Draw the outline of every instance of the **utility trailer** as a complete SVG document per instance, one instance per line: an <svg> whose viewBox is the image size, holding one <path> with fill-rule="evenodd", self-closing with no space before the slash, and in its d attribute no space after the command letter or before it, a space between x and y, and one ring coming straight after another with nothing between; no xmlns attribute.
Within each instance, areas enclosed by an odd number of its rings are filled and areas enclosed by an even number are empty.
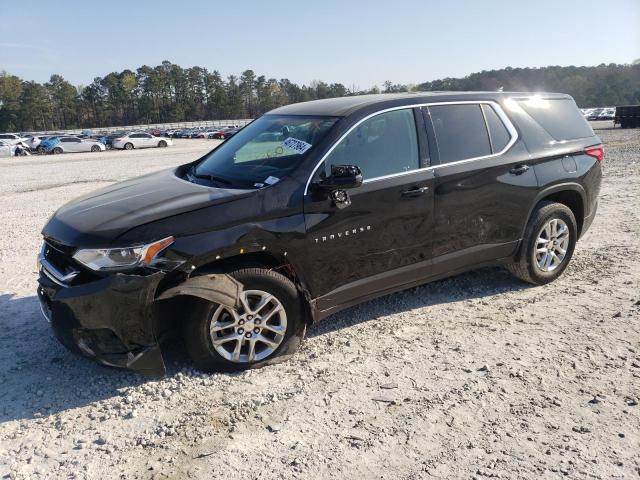
<svg viewBox="0 0 640 480"><path fill-rule="evenodd" d="M617 106L615 115L614 120L614 126L620 124L622 128L633 128L640 127L640 105L630 105L626 106Z"/></svg>

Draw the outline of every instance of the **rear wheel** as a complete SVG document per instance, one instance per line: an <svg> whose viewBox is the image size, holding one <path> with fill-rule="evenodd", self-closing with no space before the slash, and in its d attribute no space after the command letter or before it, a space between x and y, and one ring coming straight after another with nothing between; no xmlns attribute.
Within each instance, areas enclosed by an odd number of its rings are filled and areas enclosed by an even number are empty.
<svg viewBox="0 0 640 480"><path fill-rule="evenodd" d="M525 233L518 262L507 265L508 270L518 278L526 282L538 285L549 283L559 277L567 267L573 254L577 240L577 224L572 211L566 205L554 202L544 201L539 204L529 221Z"/></svg>
<svg viewBox="0 0 640 480"><path fill-rule="evenodd" d="M91 148L91 152L97 152L101 151L100 147L97 145L93 145Z"/></svg>
<svg viewBox="0 0 640 480"><path fill-rule="evenodd" d="M132 150L134 147L132 143L129 142L125 144L124 148L127 150Z"/></svg>
<svg viewBox="0 0 640 480"><path fill-rule="evenodd" d="M239 306L234 308L198 299L194 304L184 328L184 338L187 349L198 369L208 372L217 371L230 371L254 368L281 361L295 352L304 337L306 329L301 300L294 284L281 274L261 268L246 268L229 274L244 285L244 289L239 300Z"/></svg>
<svg viewBox="0 0 640 480"><path fill-rule="evenodd" d="M162 140L158 143L158 147L162 148L167 147L167 142L163 140Z"/></svg>

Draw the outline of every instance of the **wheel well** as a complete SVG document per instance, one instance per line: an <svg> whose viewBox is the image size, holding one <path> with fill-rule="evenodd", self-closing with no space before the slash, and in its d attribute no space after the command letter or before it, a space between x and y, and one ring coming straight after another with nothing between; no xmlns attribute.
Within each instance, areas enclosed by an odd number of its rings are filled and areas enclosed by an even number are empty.
<svg viewBox="0 0 640 480"><path fill-rule="evenodd" d="M217 260L199 267L191 273L191 276L209 273L228 273L234 270L246 268L263 268L275 271L283 275L293 282L300 294L304 302L307 315L307 322L312 324L314 316L311 307L311 297L295 270L292 264L284 258L280 258L277 256L267 252L253 252Z"/></svg>
<svg viewBox="0 0 640 480"><path fill-rule="evenodd" d="M557 202L565 205L572 210L576 221L578 232L578 237L581 236L584 220L584 204L581 196L576 190L562 190L564 191L555 192L541 199L542 200Z"/></svg>

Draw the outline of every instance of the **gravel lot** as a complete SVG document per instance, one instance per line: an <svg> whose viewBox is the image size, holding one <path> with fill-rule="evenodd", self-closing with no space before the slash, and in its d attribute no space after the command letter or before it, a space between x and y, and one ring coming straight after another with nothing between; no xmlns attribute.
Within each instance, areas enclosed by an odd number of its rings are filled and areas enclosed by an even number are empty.
<svg viewBox="0 0 640 480"><path fill-rule="evenodd" d="M316 478L639 478L640 464L640 130L598 130L606 146L605 176L598 215L564 276L550 286L532 288L515 280L501 269L485 269L375 300L335 315L312 330L300 353L287 363L241 374L206 375L195 372L180 344L169 345L167 378L151 381L131 373L101 367L67 352L54 338L40 313L35 293L35 258L41 242L39 230L54 210L70 199L110 183L191 160L214 146L213 141L182 140L173 148L9 159L0 161L0 221L3 226L0 249L0 478Z"/></svg>

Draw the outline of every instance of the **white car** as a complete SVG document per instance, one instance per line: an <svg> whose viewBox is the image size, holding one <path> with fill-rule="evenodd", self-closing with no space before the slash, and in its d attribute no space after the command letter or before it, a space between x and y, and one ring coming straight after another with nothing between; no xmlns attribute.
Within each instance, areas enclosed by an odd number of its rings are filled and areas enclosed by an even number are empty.
<svg viewBox="0 0 640 480"><path fill-rule="evenodd" d="M0 158L4 158L13 156L14 154L14 147L10 144L4 140L0 140Z"/></svg>
<svg viewBox="0 0 640 480"><path fill-rule="evenodd" d="M0 134L0 141L3 141L11 145L14 145L18 143L23 142L27 140L26 138L16 134Z"/></svg>
<svg viewBox="0 0 640 480"><path fill-rule="evenodd" d="M112 142L113 148L130 150L136 148L160 147L161 148L173 145L172 141L170 139L163 137L156 137L150 134L142 132L133 132L118 138L114 138Z"/></svg>
<svg viewBox="0 0 640 480"><path fill-rule="evenodd" d="M27 137L26 143L32 151L36 151L44 138L47 138L47 136L40 136L35 135Z"/></svg>
<svg viewBox="0 0 640 480"><path fill-rule="evenodd" d="M105 145L98 141L91 139L81 139L77 137L69 136L58 137L58 142L49 151L54 154L78 152L97 152L106 150Z"/></svg>

